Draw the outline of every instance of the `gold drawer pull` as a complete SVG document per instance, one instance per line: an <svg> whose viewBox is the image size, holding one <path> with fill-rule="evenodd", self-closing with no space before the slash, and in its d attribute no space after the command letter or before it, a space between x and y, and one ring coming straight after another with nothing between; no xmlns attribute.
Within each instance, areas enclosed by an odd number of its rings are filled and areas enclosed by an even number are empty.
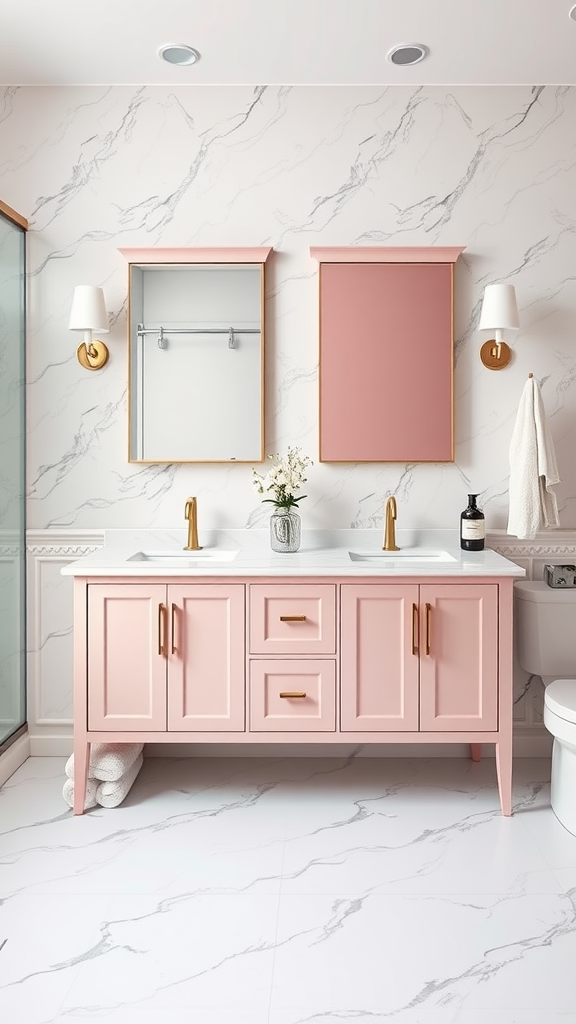
<svg viewBox="0 0 576 1024"><path fill-rule="evenodd" d="M426 654L430 656L431 650L431 604L427 602L425 606L426 614Z"/></svg>
<svg viewBox="0 0 576 1024"><path fill-rule="evenodd" d="M419 610L417 605L413 602L412 611L412 655L418 655L419 651L418 645L419 623Z"/></svg>
<svg viewBox="0 0 576 1024"><path fill-rule="evenodd" d="M164 604L160 603L158 607L158 653L160 656L164 656L165 632L165 618L166 608Z"/></svg>
<svg viewBox="0 0 576 1024"><path fill-rule="evenodd" d="M283 699L301 699L306 698L307 695L306 692L293 692L287 691L289 692L280 692L279 697Z"/></svg>
<svg viewBox="0 0 576 1024"><path fill-rule="evenodd" d="M306 621L306 615L285 615L280 617L280 621L287 622Z"/></svg>

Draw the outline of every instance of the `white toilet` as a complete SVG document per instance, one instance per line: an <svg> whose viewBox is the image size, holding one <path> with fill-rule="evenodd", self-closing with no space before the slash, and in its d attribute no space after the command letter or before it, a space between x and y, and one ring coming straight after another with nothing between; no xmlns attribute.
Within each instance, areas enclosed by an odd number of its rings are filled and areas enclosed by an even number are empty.
<svg viewBox="0 0 576 1024"><path fill-rule="evenodd" d="M569 832L576 835L576 589L552 589L545 582L521 581L514 584L514 614L517 656L521 667L527 672L541 676L545 687L544 724L554 737L552 761L551 794L551 806L558 819Z"/></svg>

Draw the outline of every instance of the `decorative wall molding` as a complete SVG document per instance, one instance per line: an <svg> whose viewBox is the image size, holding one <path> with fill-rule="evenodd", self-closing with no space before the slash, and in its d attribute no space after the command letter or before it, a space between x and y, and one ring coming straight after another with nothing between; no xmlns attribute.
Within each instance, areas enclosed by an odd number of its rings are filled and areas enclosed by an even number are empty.
<svg viewBox="0 0 576 1024"><path fill-rule="evenodd" d="M103 546L105 539L105 530L40 530L27 530L26 538L27 542L27 552L32 555L38 555L42 554L67 557L71 561L81 557Z"/></svg>
<svg viewBox="0 0 576 1024"><path fill-rule="evenodd" d="M574 555L576 552L576 544L548 544L536 545L534 544L529 547L521 548L516 545L498 545L494 547L494 550L506 557L510 557L514 555L521 555L525 557L547 556L554 557L564 555Z"/></svg>
<svg viewBox="0 0 576 1024"><path fill-rule="evenodd" d="M487 531L487 545L504 556L512 558L516 556L524 558L545 556L556 557L566 555L576 555L576 529L568 531L555 531L538 533L534 539L519 539L511 537L503 531Z"/></svg>

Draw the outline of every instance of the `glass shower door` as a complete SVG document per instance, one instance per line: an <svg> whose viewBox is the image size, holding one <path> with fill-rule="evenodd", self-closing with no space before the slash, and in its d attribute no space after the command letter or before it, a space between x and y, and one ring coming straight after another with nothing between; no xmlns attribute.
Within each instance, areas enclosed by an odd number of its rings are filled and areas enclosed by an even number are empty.
<svg viewBox="0 0 576 1024"><path fill-rule="evenodd" d="M24 725L26 718L25 679L26 645L25 640L25 228L9 215L0 202L0 749Z"/></svg>

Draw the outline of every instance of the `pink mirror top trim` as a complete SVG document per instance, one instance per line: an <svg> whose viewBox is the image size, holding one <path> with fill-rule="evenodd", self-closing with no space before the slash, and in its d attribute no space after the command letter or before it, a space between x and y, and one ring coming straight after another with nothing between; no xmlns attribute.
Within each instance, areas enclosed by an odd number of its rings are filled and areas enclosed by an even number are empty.
<svg viewBox="0 0 576 1024"><path fill-rule="evenodd" d="M454 263L466 247L426 246L398 247L356 246L342 246L340 247L310 247L310 255L321 263Z"/></svg>
<svg viewBox="0 0 576 1024"><path fill-rule="evenodd" d="M119 248L118 251L126 258L129 263L150 263L154 264L167 263L221 263L225 264L236 263L265 263L273 247L176 247L172 248L156 247L135 248Z"/></svg>

